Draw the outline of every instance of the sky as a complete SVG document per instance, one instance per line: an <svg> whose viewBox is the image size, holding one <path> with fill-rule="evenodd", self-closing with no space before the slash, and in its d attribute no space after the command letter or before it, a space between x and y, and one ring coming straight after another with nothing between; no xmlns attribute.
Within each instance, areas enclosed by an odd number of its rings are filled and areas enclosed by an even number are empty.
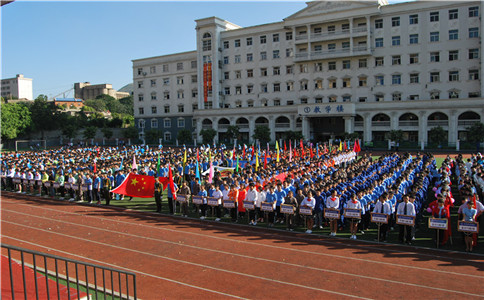
<svg viewBox="0 0 484 300"><path fill-rule="evenodd" d="M96 1L52 1L51 2L18 0L1 8L1 78L14 78L18 73L33 79L33 90L34 98L41 94L47 95L51 99L72 88L75 82L88 82L92 84L111 83L116 90L132 82L132 60L142 58L195 50L196 46L195 20L212 16L216 16L243 27L277 22L306 7L305 1L246 1L240 2L230 1L151 1L145 2L111 1L100 2ZM394 0L389 3L404 2L403 0ZM65 96L73 97L72 91Z"/></svg>

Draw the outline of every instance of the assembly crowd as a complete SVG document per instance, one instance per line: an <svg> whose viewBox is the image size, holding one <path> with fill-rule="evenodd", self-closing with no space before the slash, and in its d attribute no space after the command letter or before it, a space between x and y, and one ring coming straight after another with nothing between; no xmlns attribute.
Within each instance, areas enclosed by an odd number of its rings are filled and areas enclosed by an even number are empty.
<svg viewBox="0 0 484 300"><path fill-rule="evenodd" d="M414 157L407 153L390 153L373 160L370 153L359 156L353 151L323 146L302 145L290 150L265 150L250 148L227 149L223 147L173 148L139 146L75 148L69 147L53 150L10 153L2 155L1 171L3 188L20 191L31 189L37 192L74 200L100 203L103 199L108 206L112 198L121 199L122 195L113 194L109 191L122 184L129 172L156 177L167 177L171 167L176 194L166 189L170 213L174 214L179 203L182 215L187 216L190 210L195 210L203 220L212 208L218 222L223 214L229 214L235 223L242 216L248 217L251 225L266 221L271 228L276 223L286 223L287 229L292 230L297 226L305 226L308 233L329 223L332 237L344 227L349 226L352 240L370 227L370 212L388 215L388 224L381 224L379 240L386 241L388 231L395 226L397 215L414 216L418 225L423 213L427 212L438 218L446 218L450 221L450 208L456 205L451 190L451 180L456 181L462 201L459 211L459 220L477 221L484 208L480 201L484 187L484 170L482 157L479 153L464 161L461 155L454 158L447 157L440 168L436 167L435 158L430 154L418 154ZM399 236L400 242L410 243L415 237L415 226L401 226ZM156 180L154 192L158 212L161 212L163 187ZM324 209L334 209L340 212L338 219L324 218ZM361 217L344 218L344 209L361 210ZM445 244L451 235L450 226L448 231L440 230L440 243ZM466 239L466 250L471 251L475 243L471 234ZM294 214L282 213L281 207L294 206ZM190 201L191 196L200 196L202 203L196 205ZM176 195L185 195L188 202L176 202ZM228 208L223 203L233 199L236 207ZM252 203L254 209L246 209L246 203ZM216 204L207 202L207 198L217 200ZM269 204L273 209L264 209Z"/></svg>

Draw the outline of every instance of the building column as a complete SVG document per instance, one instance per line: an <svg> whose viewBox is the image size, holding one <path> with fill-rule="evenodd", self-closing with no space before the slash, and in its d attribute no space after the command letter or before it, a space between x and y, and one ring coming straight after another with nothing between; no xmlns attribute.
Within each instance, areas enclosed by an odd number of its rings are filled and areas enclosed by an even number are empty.
<svg viewBox="0 0 484 300"><path fill-rule="evenodd" d="M396 117L397 113L395 112L391 112L390 115L390 130L398 130L398 118Z"/></svg>
<svg viewBox="0 0 484 300"><path fill-rule="evenodd" d="M353 18L350 18L349 21L350 38L350 54L353 54L354 43L353 38Z"/></svg>
<svg viewBox="0 0 484 300"><path fill-rule="evenodd" d="M196 130L195 128L196 133L196 137L197 143L203 143L203 140L200 134L200 132L202 129L202 119L200 118L196 118Z"/></svg>
<svg viewBox="0 0 484 300"><path fill-rule="evenodd" d="M295 131L296 131L296 125L297 115L291 115L289 116L290 122L290 129L288 130Z"/></svg>
<svg viewBox="0 0 484 300"><path fill-rule="evenodd" d="M457 127L458 122L458 118L457 111L455 110L451 110L450 113L448 131L448 143L451 144L455 144L457 140L458 132L458 125Z"/></svg>
<svg viewBox="0 0 484 300"><path fill-rule="evenodd" d="M217 133L215 137L215 143L217 144L219 143L218 134L218 118L216 117L215 116L212 120L212 127Z"/></svg>
<svg viewBox="0 0 484 300"><path fill-rule="evenodd" d="M364 136L363 138L365 142L368 142L372 140L372 133L371 118L370 113L364 113Z"/></svg>
<svg viewBox="0 0 484 300"><path fill-rule="evenodd" d="M352 116L344 116L343 118L345 122L345 132L352 133L354 132L354 117Z"/></svg>
<svg viewBox="0 0 484 300"><path fill-rule="evenodd" d="M428 129L427 122L428 124L427 115L425 111L419 111L419 128L418 137L419 143L423 143L421 142L427 143L428 141L428 132L427 134Z"/></svg>
<svg viewBox="0 0 484 300"><path fill-rule="evenodd" d="M253 142L253 138L252 137L254 133L255 127L255 118L254 116L250 116L248 117L249 123L249 143L251 143Z"/></svg>
<svg viewBox="0 0 484 300"><path fill-rule="evenodd" d="M370 22L370 18L367 14L366 18L367 30L367 48L368 50L371 49L371 29Z"/></svg>
<svg viewBox="0 0 484 300"><path fill-rule="evenodd" d="M302 129L303 139L305 140L309 140L310 138L310 122L309 117L303 116L302 119Z"/></svg>
<svg viewBox="0 0 484 300"><path fill-rule="evenodd" d="M270 136L270 140L275 142L276 138L275 129L275 119L272 115L268 117L269 121Z"/></svg>
<svg viewBox="0 0 484 300"><path fill-rule="evenodd" d="M308 58L310 57L311 49L311 40L310 42L311 36L311 26L309 23L307 26L307 32L308 48L308 53L309 57Z"/></svg>

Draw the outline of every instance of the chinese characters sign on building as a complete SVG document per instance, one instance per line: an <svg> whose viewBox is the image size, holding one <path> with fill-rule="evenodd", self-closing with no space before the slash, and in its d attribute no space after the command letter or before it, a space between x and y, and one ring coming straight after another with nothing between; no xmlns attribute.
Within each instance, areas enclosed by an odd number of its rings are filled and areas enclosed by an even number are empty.
<svg viewBox="0 0 484 300"><path fill-rule="evenodd" d="M316 117L318 116L325 117L323 116L346 115L352 115L355 113L354 104L331 103L332 104L322 104L299 106L298 111L299 114L305 116L312 116Z"/></svg>

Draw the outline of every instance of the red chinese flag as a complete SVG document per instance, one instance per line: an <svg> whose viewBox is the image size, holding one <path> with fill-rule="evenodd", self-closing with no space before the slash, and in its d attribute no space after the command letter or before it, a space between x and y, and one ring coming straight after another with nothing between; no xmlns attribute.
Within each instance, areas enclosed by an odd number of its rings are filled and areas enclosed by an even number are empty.
<svg viewBox="0 0 484 300"><path fill-rule="evenodd" d="M125 180L122 183L122 184L113 190L111 192L128 196L144 198L151 198L154 196L154 192L155 178L151 176L142 175L138 175L133 173L129 173Z"/></svg>
<svg viewBox="0 0 484 300"><path fill-rule="evenodd" d="M264 169L268 168L267 167L267 152L265 152L264 159Z"/></svg>

